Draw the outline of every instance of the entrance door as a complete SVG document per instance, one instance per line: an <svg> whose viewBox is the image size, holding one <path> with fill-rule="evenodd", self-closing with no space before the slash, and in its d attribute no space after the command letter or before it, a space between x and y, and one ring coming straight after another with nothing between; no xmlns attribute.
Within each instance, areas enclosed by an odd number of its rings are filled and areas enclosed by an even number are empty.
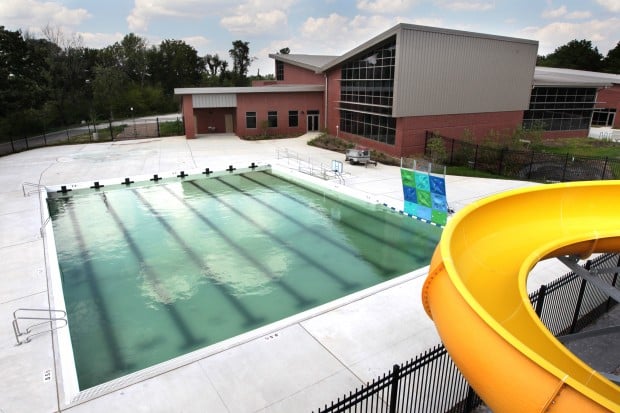
<svg viewBox="0 0 620 413"><path fill-rule="evenodd" d="M319 111L317 110L309 110L307 113L307 129L309 132L312 131L319 131Z"/></svg>
<svg viewBox="0 0 620 413"><path fill-rule="evenodd" d="M233 133L233 118L232 114L225 114L225 132L228 133Z"/></svg>

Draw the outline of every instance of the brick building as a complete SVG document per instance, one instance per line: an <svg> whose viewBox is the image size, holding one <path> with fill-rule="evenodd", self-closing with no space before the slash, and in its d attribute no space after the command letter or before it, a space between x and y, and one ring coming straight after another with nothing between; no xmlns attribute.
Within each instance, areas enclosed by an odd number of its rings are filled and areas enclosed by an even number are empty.
<svg viewBox="0 0 620 413"><path fill-rule="evenodd" d="M257 82L252 87L232 88L178 88L174 93L181 96L187 139L203 134L227 132L243 136L263 133L292 135L317 130L325 130L332 134L396 156L423 152L425 131L433 131L457 139L466 134L480 138L492 132L507 133L521 126L543 128L547 137L586 136L590 125L619 125L615 115L620 104L620 76L580 71L535 67L539 42L529 40L405 24L399 24L341 56L274 54L276 81Z"/></svg>

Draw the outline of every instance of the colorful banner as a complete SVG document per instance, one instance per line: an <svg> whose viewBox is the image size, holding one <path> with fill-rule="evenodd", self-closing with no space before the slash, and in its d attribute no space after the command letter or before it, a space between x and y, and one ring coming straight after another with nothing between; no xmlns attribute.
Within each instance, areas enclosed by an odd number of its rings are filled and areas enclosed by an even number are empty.
<svg viewBox="0 0 620 413"><path fill-rule="evenodd" d="M427 172L401 168L401 175L404 197L404 212L424 220L443 226L447 223L448 209L445 182L445 175L438 175Z"/></svg>

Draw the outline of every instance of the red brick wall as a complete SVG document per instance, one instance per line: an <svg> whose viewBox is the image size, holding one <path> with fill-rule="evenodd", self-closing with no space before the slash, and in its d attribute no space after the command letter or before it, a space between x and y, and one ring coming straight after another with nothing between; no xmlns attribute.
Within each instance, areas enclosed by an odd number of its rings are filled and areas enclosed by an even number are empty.
<svg viewBox="0 0 620 413"><path fill-rule="evenodd" d="M182 102L182 109L185 127L186 134L186 138L191 139L196 137L195 122L194 118L193 105L192 95L183 95Z"/></svg>
<svg viewBox="0 0 620 413"><path fill-rule="evenodd" d="M327 128L328 133L335 136L337 133L337 127L339 124L340 118L338 101L340 100L340 87L341 67L337 66L336 68L330 70L327 74L328 78L327 85Z"/></svg>
<svg viewBox="0 0 620 413"><path fill-rule="evenodd" d="M510 133L522 124L523 116L523 111L512 111L508 112L482 113L450 115L440 115L397 118L396 146L395 150L400 157L412 154L420 154L424 152L425 131L435 132L447 137L458 139L462 138L466 130L470 131L474 139L479 141L493 131L501 133Z"/></svg>
<svg viewBox="0 0 620 413"><path fill-rule="evenodd" d="M276 82L279 84L324 84L324 74L317 74L313 71L296 66L286 63L284 63L284 80Z"/></svg>
<svg viewBox="0 0 620 413"><path fill-rule="evenodd" d="M267 117L268 111L278 111L278 128L268 128L268 133L284 135L302 134L307 131L307 114L308 110L318 110L320 113L320 125L322 125L324 120L323 97L323 92L277 93L257 93L247 94L237 94L236 128L235 131L238 136L249 136L258 135L262 133L261 123L267 121ZM257 129L246 129L246 112L256 112L257 118ZM299 123L297 128L289 127L288 114L289 110L297 110Z"/></svg>
<svg viewBox="0 0 620 413"><path fill-rule="evenodd" d="M613 127L616 128L620 128L620 85L616 84L609 88L599 90L597 97L597 101L596 108L616 108L616 114Z"/></svg>

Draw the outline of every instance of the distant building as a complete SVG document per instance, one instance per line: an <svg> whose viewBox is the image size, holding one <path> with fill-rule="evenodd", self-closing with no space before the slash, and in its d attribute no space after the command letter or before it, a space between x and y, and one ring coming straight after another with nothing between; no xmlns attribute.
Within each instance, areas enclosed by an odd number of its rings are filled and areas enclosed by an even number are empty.
<svg viewBox="0 0 620 413"><path fill-rule="evenodd" d="M459 139L465 134L480 138L492 131L507 132L519 127L541 127L549 137L586 136L591 123L619 126L615 115L620 105L620 76L580 71L535 67L539 42L529 40L405 24L399 24L341 56L324 56L293 54L274 54L276 81L256 82L252 87L232 88L175 88L175 94L181 96L187 139L203 134L229 132L242 136L257 135L263 133L288 135L320 130L396 156L423 152L426 130Z"/></svg>

